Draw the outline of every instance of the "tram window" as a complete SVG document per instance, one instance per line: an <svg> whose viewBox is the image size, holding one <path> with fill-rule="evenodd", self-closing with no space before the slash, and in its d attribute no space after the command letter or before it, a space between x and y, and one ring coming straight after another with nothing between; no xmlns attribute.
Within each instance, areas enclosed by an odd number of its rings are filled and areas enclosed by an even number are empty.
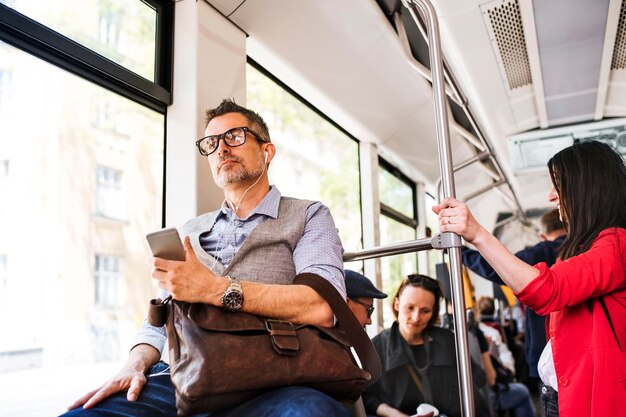
<svg viewBox="0 0 626 417"><path fill-rule="evenodd" d="M0 292L3 296L8 298L7 273L8 268L7 255L5 254L0 254ZM0 306L0 311L4 310L4 306ZM1 305L5 303L0 303Z"/></svg>
<svg viewBox="0 0 626 417"><path fill-rule="evenodd" d="M415 184L385 160L380 158L380 167L378 176L381 211L380 222L380 239L382 245L408 241L416 239L416 230L417 224L415 200ZM402 279L408 275L417 271L417 257L416 252L381 258L382 290L391 297ZM385 303L383 309L383 327L389 327L395 321L389 304Z"/></svg>
<svg viewBox="0 0 626 417"><path fill-rule="evenodd" d="M276 185L283 195L315 200L320 200L330 208L344 247L348 250L360 249L362 238L358 142L349 136L324 117L252 65L248 65L247 74L247 104L249 108L258 109L268 124L272 140L275 144L280 157L275 159L269 172L270 182Z"/></svg>
<svg viewBox="0 0 626 417"><path fill-rule="evenodd" d="M439 225L438 216L433 213L431 208L437 203L435 199L430 193L425 193L425 201L426 225L430 230L432 235L439 233ZM436 265L442 262L442 252L438 250L427 250L428 262L428 274L432 277L436 277Z"/></svg>
<svg viewBox="0 0 626 417"><path fill-rule="evenodd" d="M94 279L95 305L100 308L113 310L125 304L125 294L122 270L122 259L120 256L100 255L95 255Z"/></svg>
<svg viewBox="0 0 626 417"><path fill-rule="evenodd" d="M10 164L8 159L3 159L5 160L0 160L0 195L4 196L8 195L9 187L9 170ZM0 202L0 216L2 215L5 209L9 202L4 197Z"/></svg>
<svg viewBox="0 0 626 417"><path fill-rule="evenodd" d="M156 29L157 16L155 10L144 2L139 0L80 0L59 0L52 2L45 0L13 0L6 5L34 20L47 26L65 36L149 80L154 81Z"/></svg>
<svg viewBox="0 0 626 417"><path fill-rule="evenodd" d="M417 257L415 253L404 254L381 258L382 291L392 297L400 282L404 277L417 271ZM381 215L380 220L380 228L381 244L384 245L413 240L417 237L415 228L406 225L386 216ZM390 305L386 301L383 305L383 323L385 328L390 327L394 320Z"/></svg>
<svg viewBox="0 0 626 417"><path fill-rule="evenodd" d="M119 219L125 219L124 208L126 202L122 190L121 180L122 176L122 171L113 169L107 167L97 166L96 169L95 210L95 214L110 218Z"/></svg>
<svg viewBox="0 0 626 417"><path fill-rule="evenodd" d="M0 107L0 231L0 291L3 308L12 314L0 314L0 328L5 337L0 337L0 391L16 394L3 399L3 408L11 416L60 414L78 392L101 383L119 370L126 359L131 342L146 313L147 302L157 291L150 277L149 249L142 236L160 227L162 219L164 130L165 116L66 72L0 41L2 64L12 67L10 104ZM110 119L125 114L125 120L115 130L100 123L101 103L108 103ZM35 401L22 396L20 392L36 393Z"/></svg>
<svg viewBox="0 0 626 417"><path fill-rule="evenodd" d="M414 192L415 186L408 184L390 172L387 168L387 164L381 164L381 168L379 171L379 186L380 202L404 215L410 219L415 219L415 205Z"/></svg>
<svg viewBox="0 0 626 417"><path fill-rule="evenodd" d="M6 69L0 68L0 108L7 105L9 101L11 93L11 85L12 73L10 69Z"/></svg>

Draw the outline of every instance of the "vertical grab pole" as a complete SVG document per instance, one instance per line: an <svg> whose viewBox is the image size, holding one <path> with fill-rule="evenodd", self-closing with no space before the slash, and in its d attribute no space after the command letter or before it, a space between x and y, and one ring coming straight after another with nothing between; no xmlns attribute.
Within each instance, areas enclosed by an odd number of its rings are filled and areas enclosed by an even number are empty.
<svg viewBox="0 0 626 417"><path fill-rule="evenodd" d="M429 54L431 66L439 157L440 168L442 176L443 193L444 197L455 197L455 191L448 120L445 102L445 91L442 55L439 30L436 12L429 0L402 0L405 7L407 7L417 22L416 5L425 21L429 40ZM461 237L453 233L445 233L452 235L453 246L448 248L450 261L452 294L455 322L454 326L456 339L457 361L459 372L459 387L461 395L462 415L466 417L475 417L475 411L471 367L468 344L467 328L462 276L461 271Z"/></svg>

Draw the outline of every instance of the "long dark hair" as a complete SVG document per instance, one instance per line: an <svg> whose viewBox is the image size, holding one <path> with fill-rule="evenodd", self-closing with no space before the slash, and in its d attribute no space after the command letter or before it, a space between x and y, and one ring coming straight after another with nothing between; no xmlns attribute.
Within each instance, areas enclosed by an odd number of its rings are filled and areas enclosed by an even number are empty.
<svg viewBox="0 0 626 417"><path fill-rule="evenodd" d="M442 290L438 281L428 276L417 274L411 274L401 282L394 296L391 300L391 307L396 320L398 319L399 312L395 307L395 299L398 299L406 287L410 285L412 286L421 288L432 293L435 297L435 302L433 308L433 313L426 328L430 328L434 326L439 317L440 303L442 296Z"/></svg>
<svg viewBox="0 0 626 417"><path fill-rule="evenodd" d="M626 167L621 156L606 144L594 140L575 144L558 152L547 162L553 184L558 194L562 213L568 236L561 247L560 258L567 259L588 250L600 232L608 228L615 227L626 228Z"/></svg>

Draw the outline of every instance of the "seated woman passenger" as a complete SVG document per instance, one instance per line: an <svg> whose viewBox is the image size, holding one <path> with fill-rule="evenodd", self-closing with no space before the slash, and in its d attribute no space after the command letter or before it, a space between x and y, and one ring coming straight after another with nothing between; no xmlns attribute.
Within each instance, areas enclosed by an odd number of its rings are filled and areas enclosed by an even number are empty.
<svg viewBox="0 0 626 417"><path fill-rule="evenodd" d="M392 307L396 320L390 329L386 329L372 340L381 359L383 370L381 378L362 393L367 414L381 416L414 416L417 408L421 403L427 403L436 407L442 415L450 417L461 417L454 336L451 331L435 326L439 313L439 306L442 295L439 283L430 277L419 275L409 275L400 285L392 301ZM490 412L487 404L480 395L475 395L476 416L489 416ZM476 367L473 369L474 383L482 387L486 382L484 373Z"/></svg>

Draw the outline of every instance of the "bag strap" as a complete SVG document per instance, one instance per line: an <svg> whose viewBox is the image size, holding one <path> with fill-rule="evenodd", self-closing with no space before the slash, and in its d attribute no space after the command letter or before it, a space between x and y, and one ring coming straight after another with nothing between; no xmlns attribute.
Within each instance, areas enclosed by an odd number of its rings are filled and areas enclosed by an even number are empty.
<svg viewBox="0 0 626 417"><path fill-rule="evenodd" d="M604 300L604 296L603 296L599 298L599 301L606 316L616 341L620 350L621 351L623 350L622 349L619 341L614 327L607 307Z"/></svg>
<svg viewBox="0 0 626 417"><path fill-rule="evenodd" d="M417 374L410 363L406 363L406 367L412 379L420 392L423 393L423 386Z"/></svg>
<svg viewBox="0 0 626 417"><path fill-rule="evenodd" d="M423 334L424 348L426 355L426 364L423 368L418 366L412 351L408 343L404 342L402 343L404 350L404 352L409 361L406 365L407 368L411 377L417 386L426 403L433 404L433 399L432 392L426 371L430 365L430 335L426 330Z"/></svg>
<svg viewBox="0 0 626 417"><path fill-rule="evenodd" d="M595 298L588 299L585 303L590 314L592 314L593 312L592 304L593 306L593 301L597 299L599 302L607 319L608 322L616 341L621 352L622 349L619 341L614 327L607 307L604 300L605 295L599 297Z"/></svg>
<svg viewBox="0 0 626 417"><path fill-rule="evenodd" d="M354 315L341 295L329 281L315 274L309 273L303 273L296 276L294 284L308 286L316 291L330 306L335 316L340 327L345 333L349 341L354 348L364 369L371 375L371 383L379 379L382 372L382 368L380 360L376 351L372 343L364 329Z"/></svg>

